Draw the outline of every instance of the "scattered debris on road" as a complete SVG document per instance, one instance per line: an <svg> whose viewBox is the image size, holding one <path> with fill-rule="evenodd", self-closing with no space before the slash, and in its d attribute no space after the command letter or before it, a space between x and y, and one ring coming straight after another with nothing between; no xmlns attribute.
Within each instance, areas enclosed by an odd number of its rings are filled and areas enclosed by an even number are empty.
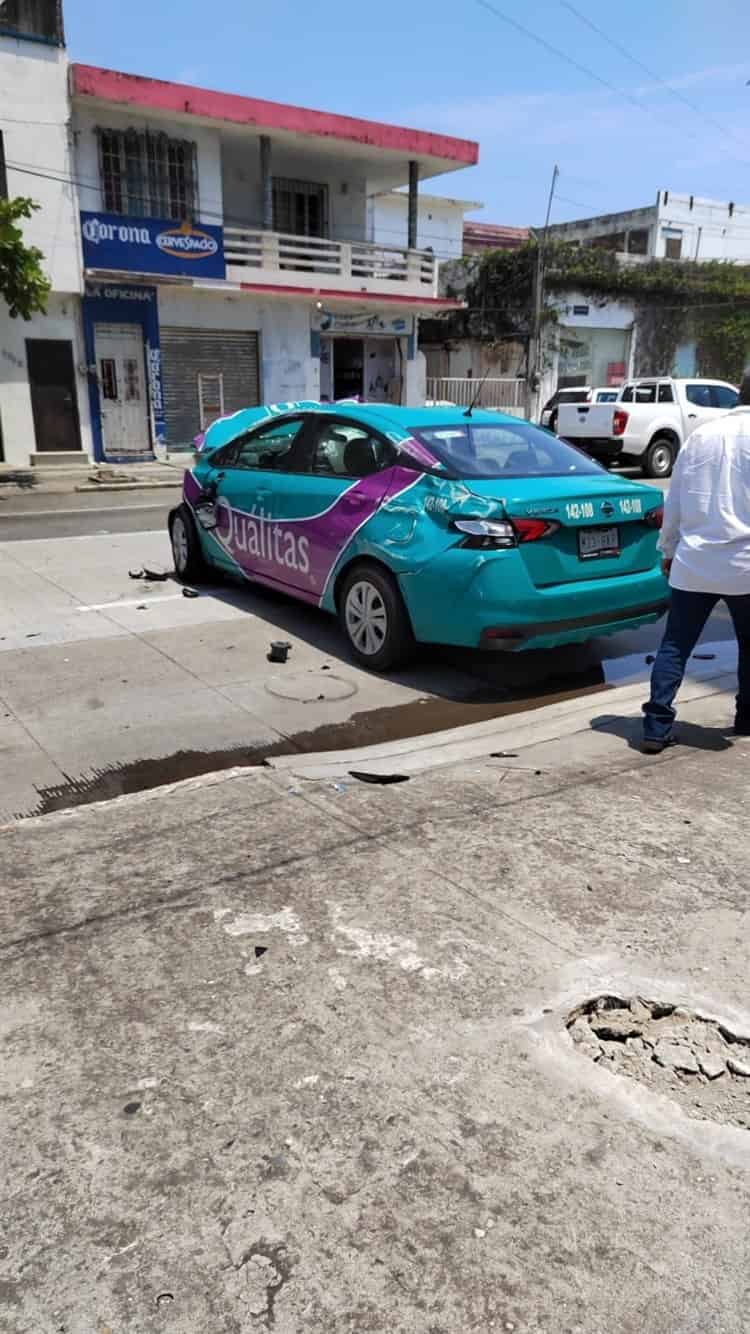
<svg viewBox="0 0 750 1334"><path fill-rule="evenodd" d="M694 653L692 657L696 660L701 660L705 661L712 660L716 658L716 653Z"/></svg>
<svg viewBox="0 0 750 1334"><path fill-rule="evenodd" d="M267 656L268 661L276 663L286 663L288 659L288 655L293 645L286 641L272 641L270 647L270 651Z"/></svg>
<svg viewBox="0 0 750 1334"><path fill-rule="evenodd" d="M198 598L200 595L198 591L192 588L188 587L183 587L182 592L183 597L190 598Z"/></svg>
<svg viewBox="0 0 750 1334"><path fill-rule="evenodd" d="M500 751L498 752L490 752L490 758L504 759L511 758L518 758L518 752L513 752Z"/></svg>
<svg viewBox="0 0 750 1334"><path fill-rule="evenodd" d="M733 1032L723 1023L681 1006L651 1000L604 995L595 998L576 1008L569 1017L566 1026L576 1049L613 1074L627 1076L677 1100L689 1116L750 1128L750 1039Z"/></svg>
<svg viewBox="0 0 750 1334"><path fill-rule="evenodd" d="M163 570L159 571L144 567L142 569L136 570L129 570L128 572L130 579L142 579L150 582L157 581L166 581L170 576L169 572Z"/></svg>
<svg viewBox="0 0 750 1334"><path fill-rule="evenodd" d="M349 773L351 777L366 783L384 785L409 781L409 775L393 773L394 774L384 774L350 770Z"/></svg>

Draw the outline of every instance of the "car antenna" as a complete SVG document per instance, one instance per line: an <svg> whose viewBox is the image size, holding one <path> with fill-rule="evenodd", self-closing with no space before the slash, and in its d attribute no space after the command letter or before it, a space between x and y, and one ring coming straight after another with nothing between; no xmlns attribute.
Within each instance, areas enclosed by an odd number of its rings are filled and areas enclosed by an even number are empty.
<svg viewBox="0 0 750 1334"><path fill-rule="evenodd" d="M481 380L474 396L470 404L464 414L465 417L470 418L472 414L473 409L476 405L481 395L482 390L489 375L489 368L488 368Z"/></svg>

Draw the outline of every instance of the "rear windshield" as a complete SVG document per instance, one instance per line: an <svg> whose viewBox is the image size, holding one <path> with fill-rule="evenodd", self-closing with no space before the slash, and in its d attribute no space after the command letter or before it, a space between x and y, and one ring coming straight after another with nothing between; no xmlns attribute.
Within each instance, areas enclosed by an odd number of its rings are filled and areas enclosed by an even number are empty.
<svg viewBox="0 0 750 1334"><path fill-rule="evenodd" d="M517 423L475 424L467 421L413 429L410 433L426 447L448 469L457 477L481 479L561 476L600 473L604 470L590 458L550 433L520 419Z"/></svg>

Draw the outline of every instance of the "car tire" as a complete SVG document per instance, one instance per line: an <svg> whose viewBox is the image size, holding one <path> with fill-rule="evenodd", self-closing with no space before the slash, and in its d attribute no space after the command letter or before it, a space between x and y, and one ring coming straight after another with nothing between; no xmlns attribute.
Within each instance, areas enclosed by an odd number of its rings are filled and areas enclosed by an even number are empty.
<svg viewBox="0 0 750 1334"><path fill-rule="evenodd" d="M415 641L407 610L395 580L386 570L371 564L361 564L352 568L344 578L338 601L340 622L353 656L359 665L374 671L384 671L406 663L415 651Z"/></svg>
<svg viewBox="0 0 750 1334"><path fill-rule="evenodd" d="M643 460L643 470L646 477L662 479L669 477L672 471L676 454L676 448L674 442L667 436L657 436L652 441L647 450Z"/></svg>
<svg viewBox="0 0 750 1334"><path fill-rule="evenodd" d="M184 584L193 584L203 582L209 577L209 568L204 557L193 516L187 505L182 504L170 515L169 530L176 575L178 580Z"/></svg>

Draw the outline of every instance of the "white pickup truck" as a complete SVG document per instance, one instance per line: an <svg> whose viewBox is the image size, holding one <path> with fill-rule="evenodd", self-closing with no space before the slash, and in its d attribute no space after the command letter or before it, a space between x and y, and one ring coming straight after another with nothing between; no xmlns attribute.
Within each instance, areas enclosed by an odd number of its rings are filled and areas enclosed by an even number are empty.
<svg viewBox="0 0 750 1334"><path fill-rule="evenodd" d="M738 389L726 381L704 379L678 379L662 377L631 380L623 385L615 402L607 404L559 404L557 432L560 437L603 462L617 461L639 463L647 477L660 478L669 477L680 446L697 426L734 408L738 400Z"/></svg>

